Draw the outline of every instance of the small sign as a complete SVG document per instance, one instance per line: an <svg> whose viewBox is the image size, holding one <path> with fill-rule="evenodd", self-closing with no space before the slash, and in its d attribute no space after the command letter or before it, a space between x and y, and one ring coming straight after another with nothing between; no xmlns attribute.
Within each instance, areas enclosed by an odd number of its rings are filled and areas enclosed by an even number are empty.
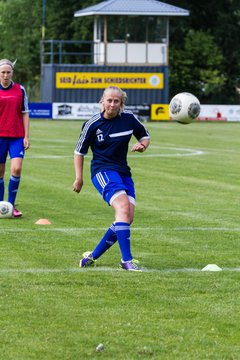
<svg viewBox="0 0 240 360"><path fill-rule="evenodd" d="M32 118L52 118L52 103L29 103L29 117Z"/></svg>
<svg viewBox="0 0 240 360"><path fill-rule="evenodd" d="M151 107L151 120L170 120L169 113L169 105L167 104L152 104Z"/></svg>

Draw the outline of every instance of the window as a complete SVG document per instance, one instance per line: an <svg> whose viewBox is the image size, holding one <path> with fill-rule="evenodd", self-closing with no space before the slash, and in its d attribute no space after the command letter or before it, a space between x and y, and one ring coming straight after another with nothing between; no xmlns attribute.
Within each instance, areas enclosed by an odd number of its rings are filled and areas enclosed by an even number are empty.
<svg viewBox="0 0 240 360"><path fill-rule="evenodd" d="M167 39L167 18L154 16L151 17L147 16L107 16L107 42L119 42L140 43L150 42L153 43L166 43ZM103 30L103 23L101 27Z"/></svg>

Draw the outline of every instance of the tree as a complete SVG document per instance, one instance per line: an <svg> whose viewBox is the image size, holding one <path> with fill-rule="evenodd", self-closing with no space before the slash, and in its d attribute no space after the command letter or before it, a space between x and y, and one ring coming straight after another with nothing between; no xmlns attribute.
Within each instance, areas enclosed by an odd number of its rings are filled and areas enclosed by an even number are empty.
<svg viewBox="0 0 240 360"><path fill-rule="evenodd" d="M185 46L185 38L190 30L200 31L211 36L214 47L217 47L222 54L222 60L220 65L218 58L216 61L215 68L224 80L224 86L205 98L209 102L215 102L224 104L233 103L239 103L239 95L236 90L239 83L240 73L240 19L239 0L218 0L217 5L215 0L200 1L196 0L168 0L167 2L176 6L185 8L190 11L190 16L185 19L178 19L171 22L170 31L170 38L171 42L170 53L174 53L176 60L177 58L176 52ZM177 64L171 62L170 67L170 72L172 75L172 66L180 68ZM210 52L209 56L214 60L213 56ZM181 59L184 60L184 53ZM174 79L170 79L170 83Z"/></svg>
<svg viewBox="0 0 240 360"><path fill-rule="evenodd" d="M179 92L186 91L196 94L202 102L208 102L216 101L224 86L226 79L221 70L223 61L223 57L221 52L215 44L212 36L200 31L189 30L188 34L185 37L182 46L178 48L172 46L170 53L170 98Z"/></svg>
<svg viewBox="0 0 240 360"><path fill-rule="evenodd" d="M40 20L38 15L40 10L38 4L30 0L13 0L2 2L0 8L1 13L0 32L1 36L0 49L0 58L8 58L11 60L17 59L14 76L17 80L19 82L23 83L26 87L31 98L31 91L36 91L35 84L39 85L40 71L40 47L39 43L40 39Z"/></svg>

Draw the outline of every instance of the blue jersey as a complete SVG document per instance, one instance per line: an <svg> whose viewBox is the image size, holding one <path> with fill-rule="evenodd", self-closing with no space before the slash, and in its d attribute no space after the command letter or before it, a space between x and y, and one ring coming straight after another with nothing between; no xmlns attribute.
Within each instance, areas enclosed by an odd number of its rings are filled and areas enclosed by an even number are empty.
<svg viewBox="0 0 240 360"><path fill-rule="evenodd" d="M131 139L132 135L134 135L138 141L150 138L149 133L143 125L131 111L124 110L121 114L111 119L105 119L102 113L97 114L83 124L82 131L76 145L75 154L84 155L88 154L87 153L90 146L93 154L93 157L91 163L91 175L92 177L100 171L107 170L114 170L127 176L131 176L130 168L127 163L127 159L128 145Z"/></svg>

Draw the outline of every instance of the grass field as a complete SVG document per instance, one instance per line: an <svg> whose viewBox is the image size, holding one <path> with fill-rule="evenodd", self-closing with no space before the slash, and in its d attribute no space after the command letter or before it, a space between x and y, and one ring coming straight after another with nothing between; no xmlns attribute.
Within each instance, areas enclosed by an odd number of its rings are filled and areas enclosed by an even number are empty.
<svg viewBox="0 0 240 360"><path fill-rule="evenodd" d="M82 123L75 121L31 121L31 148L26 155L17 205L24 215L21 219L0 220L0 285L0 359L5 360L68 360L102 359L107 360L163 359L171 360L240 359L240 230L239 217L240 195L240 123L195 123L186 126L175 123L147 123L152 139L151 146L145 154L129 154L129 163L132 168L137 194L137 208L135 221L132 227L132 251L145 270L141 273L126 272L118 268L120 256L117 245L99 259L95 268L79 269L78 265L82 252L92 249L114 219L112 209L104 204L91 183L89 174L90 154L85 161L85 182L81 195L71 191L74 178L73 153ZM204 272L200 270L208 264L216 264L223 269L218 272ZM36 220L47 217L52 225L35 225ZM104 343L104 351L96 353L96 345Z"/></svg>

